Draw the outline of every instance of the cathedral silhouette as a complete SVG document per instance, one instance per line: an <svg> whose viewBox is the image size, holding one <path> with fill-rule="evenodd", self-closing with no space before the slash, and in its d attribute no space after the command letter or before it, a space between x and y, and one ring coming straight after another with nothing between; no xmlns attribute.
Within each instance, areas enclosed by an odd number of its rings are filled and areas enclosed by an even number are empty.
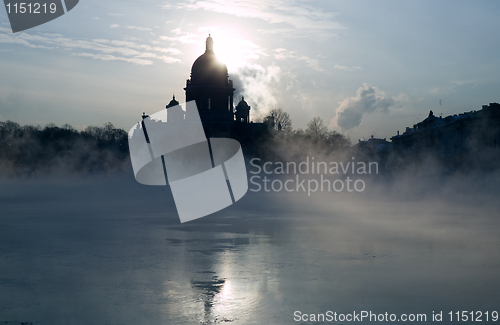
<svg viewBox="0 0 500 325"><path fill-rule="evenodd" d="M229 77L227 66L222 62L218 60L214 51L214 42L210 34L206 40L206 49L204 53L195 60L192 66L190 78L186 82L185 92L186 96L186 102L195 100L199 115L201 120L207 137L229 137L241 140L249 140L260 136L268 132L272 126L273 122L259 123L250 122L250 112L251 108L245 100L243 96L235 108L234 105L234 91L233 82ZM174 97L166 107L168 120L175 121L188 118L191 112L186 111L184 117L184 111L180 108L179 103Z"/></svg>

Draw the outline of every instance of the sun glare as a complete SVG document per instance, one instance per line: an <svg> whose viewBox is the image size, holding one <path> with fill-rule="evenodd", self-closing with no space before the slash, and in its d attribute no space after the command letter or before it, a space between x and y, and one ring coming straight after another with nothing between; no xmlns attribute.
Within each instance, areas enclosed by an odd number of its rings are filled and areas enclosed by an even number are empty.
<svg viewBox="0 0 500 325"><path fill-rule="evenodd" d="M256 53L259 47L244 38L236 32L226 32L221 28L211 33L211 35L214 40L214 51L220 61L226 64L230 73L238 70L242 67L248 64L248 59L254 59L258 57Z"/></svg>

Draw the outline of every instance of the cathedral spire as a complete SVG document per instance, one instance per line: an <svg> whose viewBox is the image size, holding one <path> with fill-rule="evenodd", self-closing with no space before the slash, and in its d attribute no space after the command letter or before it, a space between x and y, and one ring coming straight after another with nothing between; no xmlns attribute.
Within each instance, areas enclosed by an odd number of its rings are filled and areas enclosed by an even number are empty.
<svg viewBox="0 0 500 325"><path fill-rule="evenodd" d="M206 51L213 51L213 40L210 35L210 33L206 40Z"/></svg>

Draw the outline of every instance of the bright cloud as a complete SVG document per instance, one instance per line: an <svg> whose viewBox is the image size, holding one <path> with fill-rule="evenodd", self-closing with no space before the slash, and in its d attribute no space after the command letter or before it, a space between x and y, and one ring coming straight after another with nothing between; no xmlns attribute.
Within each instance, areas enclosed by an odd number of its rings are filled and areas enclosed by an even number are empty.
<svg viewBox="0 0 500 325"><path fill-rule="evenodd" d="M334 20L336 14L308 5L303 2L295 3L288 0L271 0L249 1L238 0L234 1L218 0L205 0L203 1L193 1L189 3L179 3L176 8L192 10L203 10L221 13L247 18L253 18L260 19L273 24L285 24L294 27L294 31L307 32L316 31L310 35L319 36L318 32L322 31L327 32L331 37L331 30L346 28L338 22ZM282 31L287 29L280 29Z"/></svg>

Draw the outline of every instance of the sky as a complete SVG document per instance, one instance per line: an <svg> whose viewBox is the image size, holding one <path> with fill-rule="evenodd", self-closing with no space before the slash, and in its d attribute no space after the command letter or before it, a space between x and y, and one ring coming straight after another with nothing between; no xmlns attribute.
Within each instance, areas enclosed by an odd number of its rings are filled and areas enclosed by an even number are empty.
<svg viewBox="0 0 500 325"><path fill-rule="evenodd" d="M214 40L214 49L219 58L226 63L236 89L235 105L242 94L251 106L251 119L258 120L272 109L281 108L291 115L293 129L304 128L313 117L320 117L330 129L347 134L353 142L373 136L387 139L426 118L431 109L437 117L479 109L490 102L500 102L500 45L498 41L500 2L495 0L473 1L365 1L261 0L253 1L231 0L177 1L81 0L74 9L55 20L22 32L12 33L5 9L0 9L0 121L11 120L23 125L70 124L78 129L107 122L128 130L140 119L142 112L155 113L164 108L174 94L181 102L185 101L184 87L194 60L204 52L206 36L210 33Z"/></svg>

